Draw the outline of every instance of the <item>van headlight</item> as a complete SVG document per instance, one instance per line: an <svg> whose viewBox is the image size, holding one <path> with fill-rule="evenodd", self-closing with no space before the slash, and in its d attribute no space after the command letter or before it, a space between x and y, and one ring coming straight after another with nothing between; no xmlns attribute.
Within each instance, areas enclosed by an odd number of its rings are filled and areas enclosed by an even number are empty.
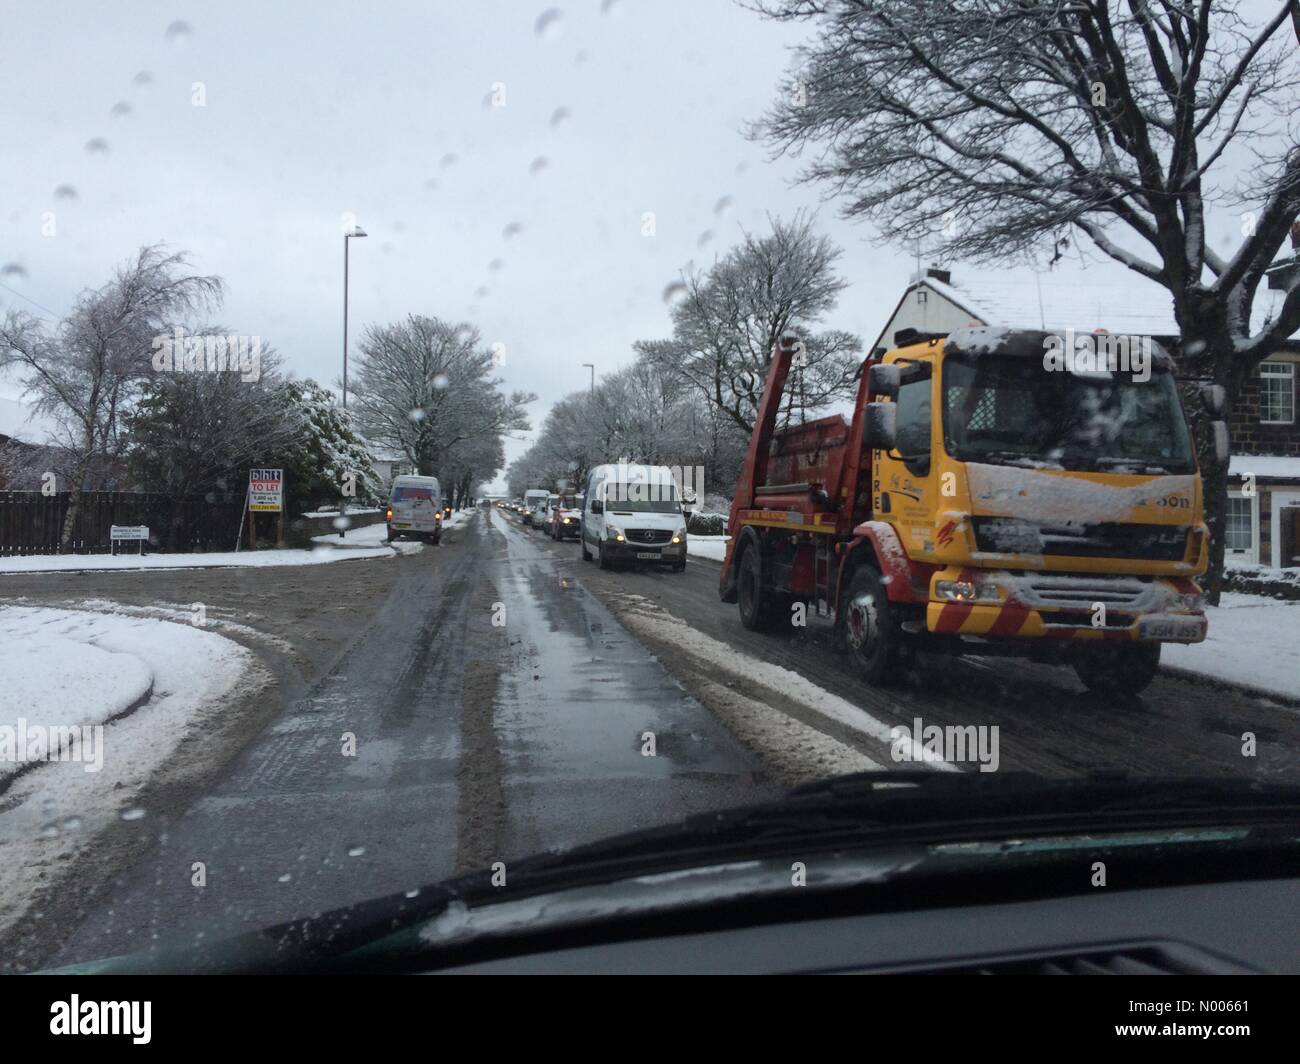
<svg viewBox="0 0 1300 1064"><path fill-rule="evenodd" d="M687 533L686 525L682 525L678 529L674 531L672 539L672 544L679 544L685 541Z"/></svg>
<svg viewBox="0 0 1300 1064"><path fill-rule="evenodd" d="M618 527L611 525L607 525L607 537L617 542L625 542L625 537L623 531Z"/></svg>

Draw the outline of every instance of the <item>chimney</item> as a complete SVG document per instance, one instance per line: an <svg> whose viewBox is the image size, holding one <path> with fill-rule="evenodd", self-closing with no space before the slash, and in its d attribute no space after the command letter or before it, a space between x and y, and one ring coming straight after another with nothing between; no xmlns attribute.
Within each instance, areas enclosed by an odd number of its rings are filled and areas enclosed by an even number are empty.
<svg viewBox="0 0 1300 1064"><path fill-rule="evenodd" d="M947 285L951 284L951 271L934 266L931 266L926 269L926 276ZM1296 231L1293 227L1293 241L1296 237Z"/></svg>

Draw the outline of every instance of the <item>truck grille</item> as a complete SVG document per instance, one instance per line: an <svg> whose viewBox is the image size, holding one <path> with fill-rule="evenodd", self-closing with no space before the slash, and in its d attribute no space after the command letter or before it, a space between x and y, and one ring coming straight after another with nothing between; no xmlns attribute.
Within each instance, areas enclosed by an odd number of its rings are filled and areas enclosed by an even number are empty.
<svg viewBox="0 0 1300 1064"><path fill-rule="evenodd" d="M661 544L668 543L672 537L672 532L668 530L652 529L628 529L627 534L627 540L647 544Z"/></svg>
<svg viewBox="0 0 1300 1064"><path fill-rule="evenodd" d="M1050 556L1179 561L1186 556L1189 526L1114 523L1110 522L1045 524L1004 517L976 516L973 521L977 550L987 553L1014 553Z"/></svg>
<svg viewBox="0 0 1300 1064"><path fill-rule="evenodd" d="M1043 574L1026 579L1026 583L1035 604L1052 607L1075 607L1090 609L1092 604L1100 602L1109 606L1134 607L1152 591L1150 582L1137 579L1108 579L1090 575L1067 575L1055 576Z"/></svg>

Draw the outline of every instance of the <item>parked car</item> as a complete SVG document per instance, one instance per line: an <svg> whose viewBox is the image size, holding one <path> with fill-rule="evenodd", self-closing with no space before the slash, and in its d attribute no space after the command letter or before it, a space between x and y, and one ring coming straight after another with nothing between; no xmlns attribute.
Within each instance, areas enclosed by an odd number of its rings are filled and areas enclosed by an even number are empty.
<svg viewBox="0 0 1300 1064"><path fill-rule="evenodd" d="M443 499L440 484L436 477L411 475L404 475L393 478L386 512L387 538L390 543L394 538L407 537L418 538L436 544L440 542L443 517Z"/></svg>
<svg viewBox="0 0 1300 1064"><path fill-rule="evenodd" d="M670 566L676 572L685 571L687 535L681 500L676 483L667 467L620 463L599 466L592 470L587 482L582 516L581 547L584 560L596 559L602 569L609 569L617 561Z"/></svg>

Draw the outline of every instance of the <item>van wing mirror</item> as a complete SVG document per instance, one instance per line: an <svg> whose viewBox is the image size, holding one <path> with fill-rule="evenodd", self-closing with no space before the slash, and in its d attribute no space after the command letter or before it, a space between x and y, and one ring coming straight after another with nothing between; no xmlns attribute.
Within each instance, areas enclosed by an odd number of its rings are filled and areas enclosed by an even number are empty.
<svg viewBox="0 0 1300 1064"><path fill-rule="evenodd" d="M868 381L869 392L875 396L884 396L892 399L897 398L901 384L901 370L899 366L894 364L877 364L870 367Z"/></svg>
<svg viewBox="0 0 1300 1064"><path fill-rule="evenodd" d="M591 505L591 512L594 514L603 514L603 503L599 500L592 500Z"/></svg>
<svg viewBox="0 0 1300 1064"><path fill-rule="evenodd" d="M866 405L865 409L866 419L864 430L864 443L868 449L890 451L896 448L896 404L890 403L873 402Z"/></svg>

